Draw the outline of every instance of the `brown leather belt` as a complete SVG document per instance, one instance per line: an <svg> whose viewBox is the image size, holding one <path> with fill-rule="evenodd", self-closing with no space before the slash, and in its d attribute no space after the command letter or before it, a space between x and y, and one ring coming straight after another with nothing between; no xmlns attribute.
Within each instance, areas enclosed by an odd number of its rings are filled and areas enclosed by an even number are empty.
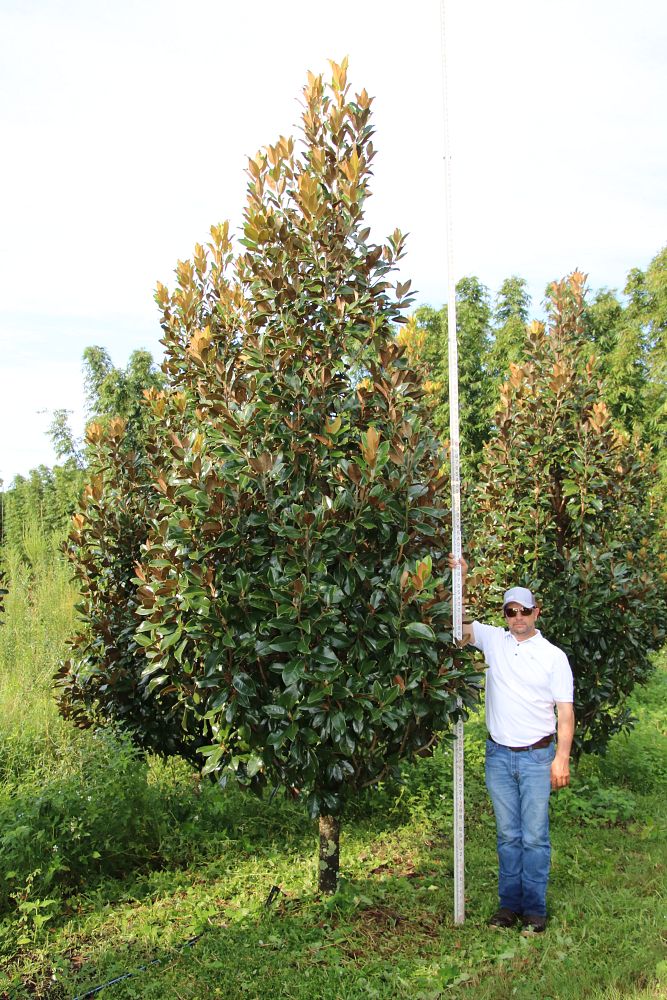
<svg viewBox="0 0 667 1000"><path fill-rule="evenodd" d="M496 744L514 752L522 752L546 747L550 745L554 738L554 734L550 734L542 738L533 744L527 746L515 747L510 747L500 744ZM490 740L495 743L496 741L489 735Z"/></svg>

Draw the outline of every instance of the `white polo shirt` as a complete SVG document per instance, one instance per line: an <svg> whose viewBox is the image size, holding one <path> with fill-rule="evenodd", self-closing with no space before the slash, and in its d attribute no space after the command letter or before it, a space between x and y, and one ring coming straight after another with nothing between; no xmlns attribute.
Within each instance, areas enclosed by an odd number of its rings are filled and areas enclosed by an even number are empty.
<svg viewBox="0 0 667 1000"><path fill-rule="evenodd" d="M531 638L518 642L508 630L474 621L473 626L473 645L483 653L488 667L486 674L486 720L488 731L495 742L507 746L528 746L556 730L555 702L573 702L573 676L566 654L543 637L539 630Z"/></svg>

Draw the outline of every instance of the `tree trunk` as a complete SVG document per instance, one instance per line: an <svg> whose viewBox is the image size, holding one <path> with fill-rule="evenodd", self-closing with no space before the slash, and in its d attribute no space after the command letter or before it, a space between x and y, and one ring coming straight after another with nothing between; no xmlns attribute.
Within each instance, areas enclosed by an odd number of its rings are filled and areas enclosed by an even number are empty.
<svg viewBox="0 0 667 1000"><path fill-rule="evenodd" d="M333 816L321 816L319 818L319 869L318 890L323 893L335 893L337 886L337 880L339 869L339 852L340 818Z"/></svg>

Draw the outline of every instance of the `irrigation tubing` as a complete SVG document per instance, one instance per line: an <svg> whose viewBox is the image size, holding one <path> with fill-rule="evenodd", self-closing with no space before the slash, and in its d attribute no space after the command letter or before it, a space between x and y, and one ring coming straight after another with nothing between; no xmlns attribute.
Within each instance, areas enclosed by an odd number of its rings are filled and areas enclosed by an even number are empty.
<svg viewBox="0 0 667 1000"><path fill-rule="evenodd" d="M146 971L153 966L159 964L166 959L160 958L156 958L132 971L124 973L73 998L73 1000L87 1000L101 992L102 990L126 980L137 977L141 973ZM279 886L273 885L270 890L264 903L264 908L268 909L277 897L282 891ZM186 940L180 945L179 950L180 951L193 946L207 931L203 931L198 934Z"/></svg>
<svg viewBox="0 0 667 1000"><path fill-rule="evenodd" d="M134 978L152 966L159 964L164 960L162 958L158 958L149 962L145 965L139 966L135 971L127 972L91 989L88 991L73 998L73 1000L85 1000L96 995L106 988L128 979ZM201 933L187 940L180 947L180 951L187 947L191 947L202 937L204 932Z"/></svg>

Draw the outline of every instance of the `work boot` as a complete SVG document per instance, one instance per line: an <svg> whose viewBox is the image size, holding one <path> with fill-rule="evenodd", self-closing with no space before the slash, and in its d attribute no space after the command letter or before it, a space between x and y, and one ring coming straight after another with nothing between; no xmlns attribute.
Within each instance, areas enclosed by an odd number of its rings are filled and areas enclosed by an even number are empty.
<svg viewBox="0 0 667 1000"><path fill-rule="evenodd" d="M541 933L546 930L547 920L546 915L523 914L521 920L525 931L535 933Z"/></svg>
<svg viewBox="0 0 667 1000"><path fill-rule="evenodd" d="M488 921L488 926L495 928L510 928L516 925L519 920L519 914L505 907L500 907L491 917Z"/></svg>

